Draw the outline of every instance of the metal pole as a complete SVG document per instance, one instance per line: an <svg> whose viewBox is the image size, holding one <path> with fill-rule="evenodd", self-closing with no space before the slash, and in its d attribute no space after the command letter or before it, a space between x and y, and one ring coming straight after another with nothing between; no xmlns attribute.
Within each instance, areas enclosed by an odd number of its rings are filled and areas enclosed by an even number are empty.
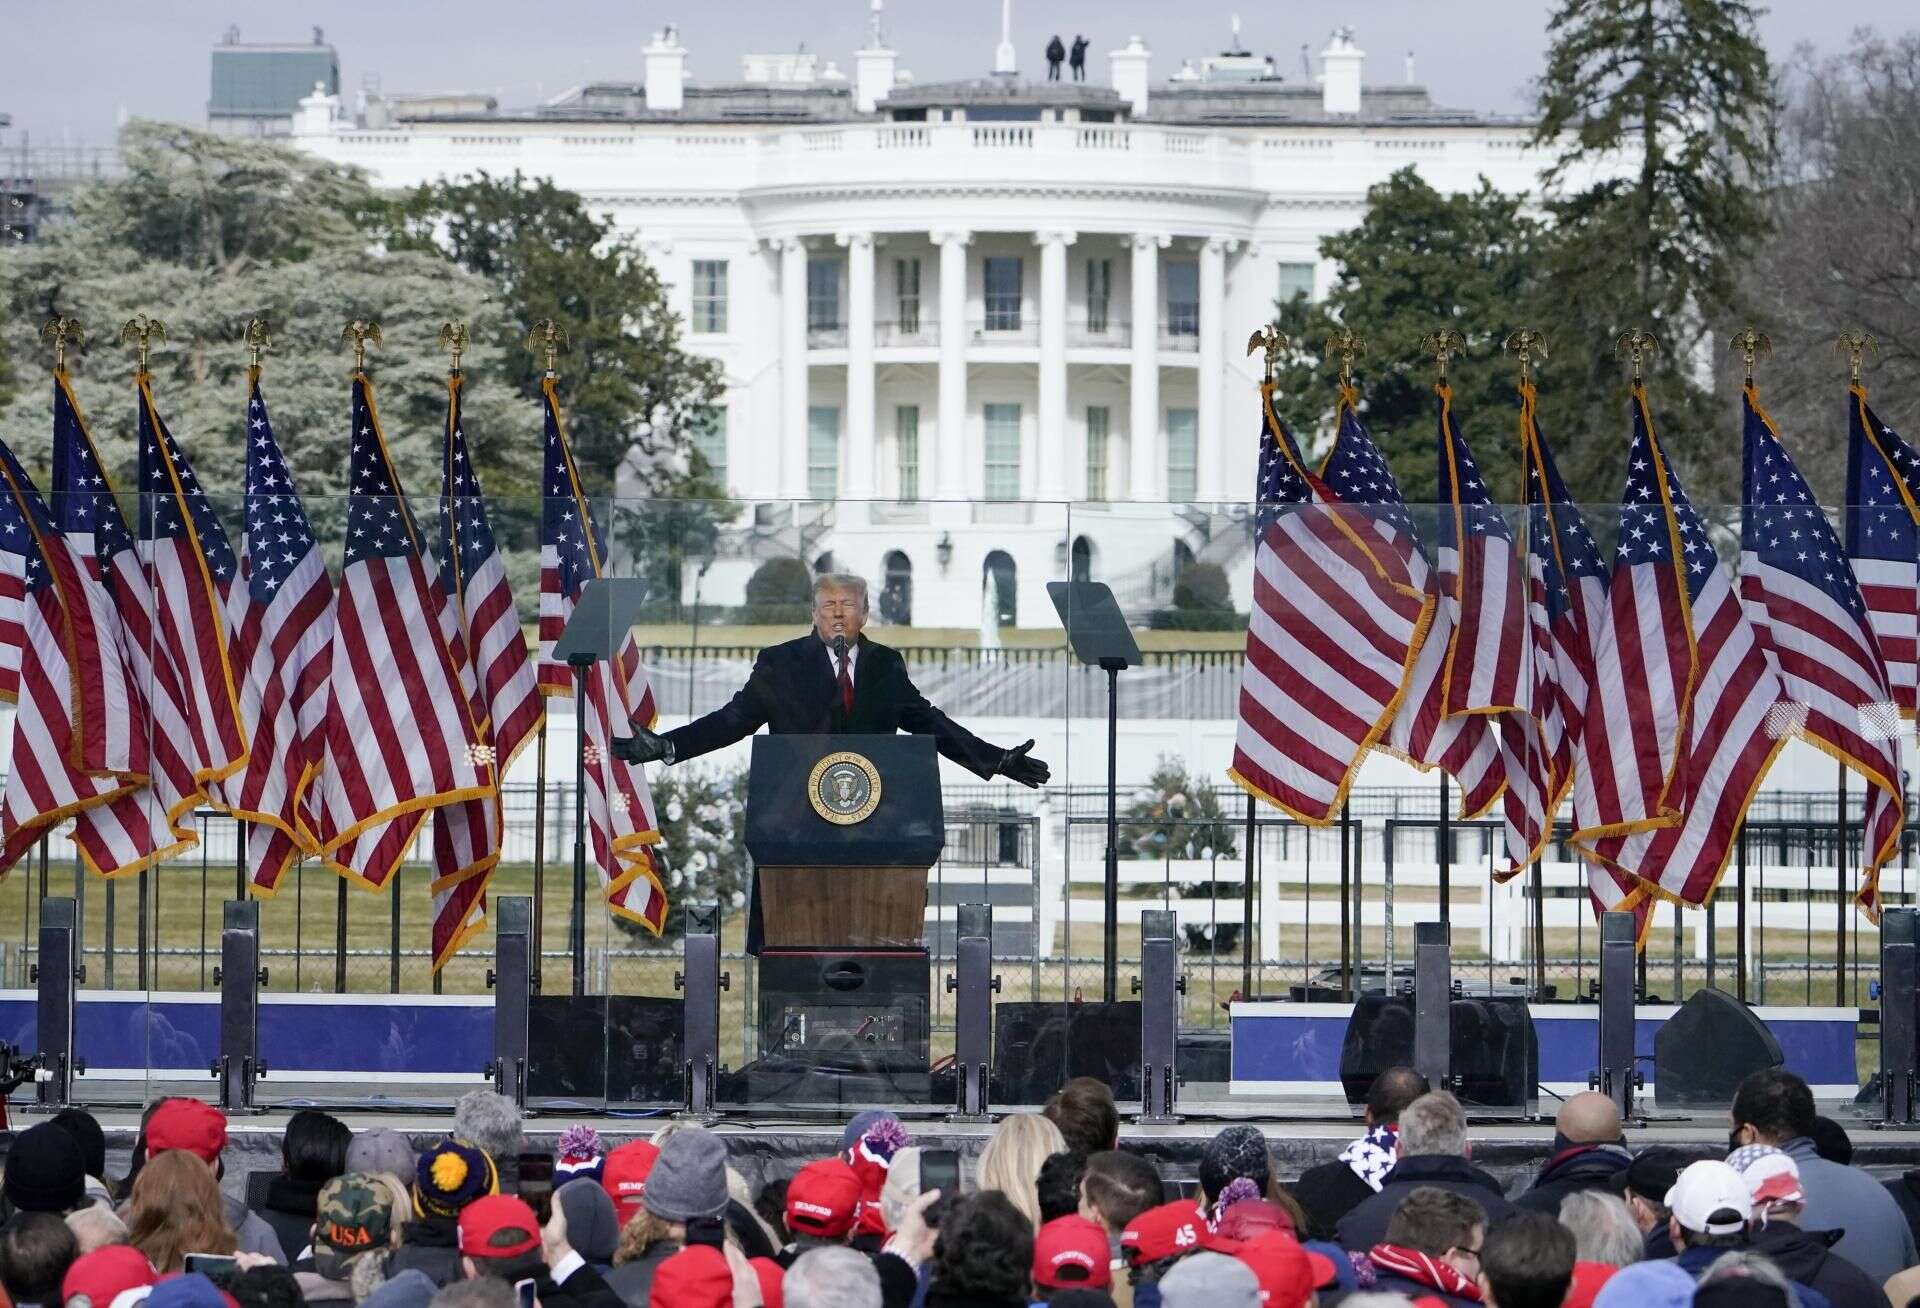
<svg viewBox="0 0 1920 1308"><path fill-rule="evenodd" d="M534 865L533 870L531 971L536 992L540 983L544 916L544 867L547 779L547 720L544 712L536 736L536 810L534 828Z"/></svg>
<svg viewBox="0 0 1920 1308"><path fill-rule="evenodd" d="M247 899L247 864L248 824L244 821L236 821L235 874L235 900L243 900Z"/></svg>
<svg viewBox="0 0 1920 1308"><path fill-rule="evenodd" d="M576 723L576 756L572 914L569 930L572 965L572 994L577 999L585 996L585 928L584 923L586 875L585 802L584 793L585 767L586 680L592 664L574 664Z"/></svg>
<svg viewBox="0 0 1920 1308"><path fill-rule="evenodd" d="M1439 875L1439 921L1450 922L1451 910L1450 878L1452 851L1450 808L1450 779L1446 771L1440 770L1440 810L1436 841L1436 859Z"/></svg>
<svg viewBox="0 0 1920 1308"><path fill-rule="evenodd" d="M1532 893L1532 926L1536 1000L1544 1002L1546 998L1546 945L1544 899L1544 873L1541 859L1535 859L1530 868L1530 877Z"/></svg>
<svg viewBox="0 0 1920 1308"><path fill-rule="evenodd" d="M1747 854L1747 831L1743 823L1736 840L1736 883L1737 893L1736 924L1736 996L1743 1002L1747 1001L1748 978L1747 917L1748 913Z"/></svg>
<svg viewBox="0 0 1920 1308"><path fill-rule="evenodd" d="M1343 1002L1352 1000L1352 932L1350 848L1351 834L1350 805L1344 799L1340 817L1340 954L1341 996Z"/></svg>
<svg viewBox="0 0 1920 1308"><path fill-rule="evenodd" d="M399 994L401 984L401 932L402 902L401 887L402 869L396 868L390 893L390 993Z"/></svg>
<svg viewBox="0 0 1920 1308"><path fill-rule="evenodd" d="M1836 844L1835 856L1836 886L1836 1004L1846 1004L1847 917L1848 913L1848 877L1847 872L1848 850L1847 773L1845 765L1836 761L1837 777Z"/></svg>
<svg viewBox="0 0 1920 1308"><path fill-rule="evenodd" d="M137 988L143 991L149 989L149 966L150 960L149 869L142 869L138 874L136 890L138 897L137 922L138 939L137 968Z"/></svg>
<svg viewBox="0 0 1920 1308"><path fill-rule="evenodd" d="M334 989L336 993L346 993L347 935L347 904L348 890L345 878L336 878L336 936Z"/></svg>
<svg viewBox="0 0 1920 1308"><path fill-rule="evenodd" d="M1117 999L1118 839L1117 804L1117 695L1118 673L1124 662L1102 661L1108 676L1107 844L1104 895L1104 947L1103 995L1106 1003L1113 1003Z"/></svg>
<svg viewBox="0 0 1920 1308"><path fill-rule="evenodd" d="M1249 792L1245 797L1246 808L1243 883L1242 942L1242 975L1241 994L1243 999L1251 1000L1254 996L1253 977L1254 937L1256 811L1254 797Z"/></svg>

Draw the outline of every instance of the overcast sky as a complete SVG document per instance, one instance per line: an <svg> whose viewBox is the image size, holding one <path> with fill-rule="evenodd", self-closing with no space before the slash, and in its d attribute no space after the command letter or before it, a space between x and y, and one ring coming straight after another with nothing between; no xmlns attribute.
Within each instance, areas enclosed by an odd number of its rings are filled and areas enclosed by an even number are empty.
<svg viewBox="0 0 1920 1308"><path fill-rule="evenodd" d="M237 0L66 0L56 3L4 0L0 7L0 114L12 114L11 145L25 128L37 143L106 144L123 114L202 122L209 77L208 49L236 22L245 41L306 41L317 24L341 55L343 87L352 92L371 74L389 91L484 90L511 106L536 102L589 79L640 79L642 49L655 28L677 23L696 79L735 80L741 55L807 48L849 70L867 27L868 0L320 0L242 4ZM1105 53L1138 32L1152 49L1156 82L1174 73L1182 62L1226 47L1232 15L1241 13L1245 46L1274 56L1284 76L1298 76L1302 43L1317 52L1334 26L1351 23L1368 58L1368 82L1402 81L1407 52L1441 104L1490 111L1522 111L1545 45L1546 0L1052 0L1013 0L1013 33L1023 75L1044 74L1043 48L1048 35L1084 32L1091 40L1090 79L1106 81ZM999 30L999 0L886 0L885 25L903 66L924 81L988 72ZM1804 41L1828 52L1843 48L1855 24L1895 32L1913 25L1911 0L1853 0L1838 10L1816 0L1778 0L1761 27L1776 60Z"/></svg>

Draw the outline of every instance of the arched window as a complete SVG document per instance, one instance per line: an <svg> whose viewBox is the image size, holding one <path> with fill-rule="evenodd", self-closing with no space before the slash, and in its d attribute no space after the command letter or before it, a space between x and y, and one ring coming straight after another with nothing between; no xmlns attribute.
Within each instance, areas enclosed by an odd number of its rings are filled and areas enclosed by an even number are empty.
<svg viewBox="0 0 1920 1308"><path fill-rule="evenodd" d="M1071 547L1071 580L1078 582L1092 581L1093 559L1093 545L1089 538L1083 535L1075 538Z"/></svg>
<svg viewBox="0 0 1920 1308"><path fill-rule="evenodd" d="M816 576L828 574L835 570L835 562L833 552L829 550L821 554L814 560L813 569Z"/></svg>
<svg viewBox="0 0 1920 1308"><path fill-rule="evenodd" d="M885 622L897 625L912 625L912 566L909 557L903 551L893 550L883 557L883 584L878 603L880 617Z"/></svg>
<svg viewBox="0 0 1920 1308"><path fill-rule="evenodd" d="M1172 575L1176 581L1195 560L1194 551L1184 541L1176 539L1172 547Z"/></svg>
<svg viewBox="0 0 1920 1308"><path fill-rule="evenodd" d="M983 566L983 580L986 584L983 588L994 604L997 625L1001 627L1017 626L1016 569L1013 559L1005 551L995 550L986 555Z"/></svg>

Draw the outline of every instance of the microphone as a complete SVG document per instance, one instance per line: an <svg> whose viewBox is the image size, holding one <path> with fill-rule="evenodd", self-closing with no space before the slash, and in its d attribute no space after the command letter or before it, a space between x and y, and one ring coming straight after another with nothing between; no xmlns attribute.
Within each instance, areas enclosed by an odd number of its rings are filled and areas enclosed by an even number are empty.
<svg viewBox="0 0 1920 1308"><path fill-rule="evenodd" d="M847 653L847 642L844 634L837 634L833 637L832 648L837 658L844 663Z"/></svg>

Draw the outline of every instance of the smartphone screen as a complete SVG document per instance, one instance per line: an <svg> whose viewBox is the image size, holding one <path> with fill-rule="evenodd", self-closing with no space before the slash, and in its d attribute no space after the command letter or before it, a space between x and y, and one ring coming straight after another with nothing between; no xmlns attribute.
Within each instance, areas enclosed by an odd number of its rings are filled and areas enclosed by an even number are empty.
<svg viewBox="0 0 1920 1308"><path fill-rule="evenodd" d="M233 1256L208 1253L186 1253L183 1262L183 1270L188 1274L198 1273L212 1277L221 1276L231 1273L237 1264Z"/></svg>
<svg viewBox="0 0 1920 1308"><path fill-rule="evenodd" d="M550 1215L555 1166L554 1155L544 1152L524 1152L518 1156L518 1194L535 1212L540 1221L544 1224Z"/></svg>
<svg viewBox="0 0 1920 1308"><path fill-rule="evenodd" d="M926 1149L921 1152L921 1194L938 1189L948 1198L957 1197L960 1181L958 1153L953 1150Z"/></svg>
<svg viewBox="0 0 1920 1308"><path fill-rule="evenodd" d="M515 1282L515 1286L518 1308L536 1308L537 1303L536 1294L536 1282L531 1279L523 1279Z"/></svg>

